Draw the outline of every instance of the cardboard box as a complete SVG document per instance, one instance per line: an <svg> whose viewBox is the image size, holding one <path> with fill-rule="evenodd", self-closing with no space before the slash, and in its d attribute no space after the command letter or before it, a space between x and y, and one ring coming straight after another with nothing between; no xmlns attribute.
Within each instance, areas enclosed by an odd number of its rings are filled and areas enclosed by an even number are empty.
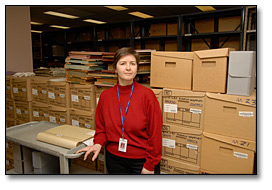
<svg viewBox="0 0 272 190"><path fill-rule="evenodd" d="M178 47L177 42L177 40L169 40L165 41L165 51L177 51L177 45Z"/></svg>
<svg viewBox="0 0 272 190"><path fill-rule="evenodd" d="M222 48L232 48L236 50L241 50L240 47L240 36L232 36L230 37L219 37L219 46ZM227 42L226 40L227 38ZM224 46L221 46L222 45Z"/></svg>
<svg viewBox="0 0 272 190"><path fill-rule="evenodd" d="M50 81L49 79L48 84L48 99L49 105L61 106L62 107L69 108L70 104L69 87L69 83L67 83L64 81Z"/></svg>
<svg viewBox="0 0 272 190"><path fill-rule="evenodd" d="M195 165L189 164L181 161L177 161L167 157L162 157L161 160L160 164L160 168L161 174L199 174L200 172L200 167Z"/></svg>
<svg viewBox="0 0 272 190"><path fill-rule="evenodd" d="M162 99L163 89L156 89L152 88L151 90L153 91L160 105L161 109L162 112L163 110L162 106L163 104L163 100L162 102L163 97Z"/></svg>
<svg viewBox="0 0 272 190"><path fill-rule="evenodd" d="M152 52L151 55L151 74L150 72L151 77L150 86L152 87L167 88L171 88L184 89L191 90L192 82L192 76L193 58L193 54L195 53L189 52L162 52L156 51L158 52Z"/></svg>
<svg viewBox="0 0 272 190"><path fill-rule="evenodd" d="M49 121L49 109L48 104L46 104L38 102L33 101L32 104L32 120L35 121Z"/></svg>
<svg viewBox="0 0 272 190"><path fill-rule="evenodd" d="M200 33L207 33L214 32L214 18L208 18L210 19L197 20L196 19L194 23L195 25L195 29ZM196 31L195 33L197 33Z"/></svg>
<svg viewBox="0 0 272 190"><path fill-rule="evenodd" d="M218 49L195 51L194 53L193 76L193 91L201 91L212 92L225 93L226 91L227 68L229 52L234 49L226 48L220 48Z"/></svg>
<svg viewBox="0 0 272 190"><path fill-rule="evenodd" d="M23 101L32 101L31 86L31 79L34 77L13 77L12 80L12 95L14 100Z"/></svg>
<svg viewBox="0 0 272 190"><path fill-rule="evenodd" d="M15 119L15 101L6 99L6 119Z"/></svg>
<svg viewBox="0 0 272 190"><path fill-rule="evenodd" d="M167 35L177 35L177 23L167 23ZM182 32L184 32L184 23L183 26L182 24L183 28Z"/></svg>
<svg viewBox="0 0 272 190"><path fill-rule="evenodd" d="M32 87L32 97L33 101L41 102L44 103L48 104L48 80L53 78L51 77L36 77L31 79Z"/></svg>
<svg viewBox="0 0 272 190"><path fill-rule="evenodd" d="M218 32L230 31L234 31L237 27L237 32L238 31L240 30L240 27L238 27L240 25L241 21L241 16L234 16L230 17L223 17L219 18L218 28Z"/></svg>
<svg viewBox="0 0 272 190"><path fill-rule="evenodd" d="M201 39L192 39L191 42L191 49L192 53L194 51L204 50L208 50L209 48L209 46ZM205 39L208 44L211 45L211 40L208 38Z"/></svg>
<svg viewBox="0 0 272 190"><path fill-rule="evenodd" d="M163 121L166 123L173 124L184 127L195 129L203 130L204 120L205 98L205 93L203 92L195 92L183 90L171 89L164 88L163 91Z"/></svg>
<svg viewBox="0 0 272 190"><path fill-rule="evenodd" d="M91 129L95 129L95 123L94 110L93 112L85 111L77 109L70 108L70 117L69 124L74 126L77 127L87 128Z"/></svg>
<svg viewBox="0 0 272 190"><path fill-rule="evenodd" d="M234 52L230 52L229 58L228 77L227 90L227 94L239 95L246 96L250 96L252 93L254 89L255 83L256 77L255 79L256 71L256 52L254 51L232 51Z"/></svg>
<svg viewBox="0 0 272 190"><path fill-rule="evenodd" d="M157 40L151 39L153 40L146 41L145 45L145 49L150 49L158 51L164 51L164 45L161 40ZM137 46L137 43L135 43L136 45L136 49L143 49L141 48L141 44L140 42Z"/></svg>
<svg viewBox="0 0 272 190"><path fill-rule="evenodd" d="M15 120L15 118L6 118L5 124L7 128L10 127L12 127L16 125Z"/></svg>
<svg viewBox="0 0 272 190"><path fill-rule="evenodd" d="M100 94L105 90L110 88L112 87L100 86L95 86L95 97L96 107L99 101Z"/></svg>
<svg viewBox="0 0 272 190"><path fill-rule="evenodd" d="M70 84L70 101L71 99L70 106L72 108L79 109L87 111L92 112L95 110L95 92L94 85L92 84Z"/></svg>
<svg viewBox="0 0 272 190"><path fill-rule="evenodd" d="M32 121L32 102L25 102L19 101L15 101L15 118L21 120L22 120L27 122Z"/></svg>
<svg viewBox="0 0 272 190"><path fill-rule="evenodd" d="M162 142L163 146L162 149L162 156L166 156L175 160L184 162L199 166L200 164L200 159L202 135L202 131L193 129L190 129L178 126L167 124L163 124L162 133Z"/></svg>
<svg viewBox="0 0 272 190"><path fill-rule="evenodd" d="M12 80L13 76L11 75L6 75L6 87L5 85L6 89L6 99L8 99L12 100L13 99L12 86Z"/></svg>
<svg viewBox="0 0 272 190"><path fill-rule="evenodd" d="M244 139L254 141L256 141L256 91L254 91L252 95L248 97L244 96L239 96L224 94L207 93L206 96L205 112L204 131L206 132Z"/></svg>
<svg viewBox="0 0 272 190"><path fill-rule="evenodd" d="M239 139L215 134L203 132L202 149L201 157L202 155L201 164L201 169L205 170L219 174L253 174L254 162L255 142L252 141L244 142L243 139Z"/></svg>
<svg viewBox="0 0 272 190"><path fill-rule="evenodd" d="M155 23L150 25L149 33L150 35L148 36L165 36L166 34L166 23Z"/></svg>
<svg viewBox="0 0 272 190"><path fill-rule="evenodd" d="M49 121L55 123L63 125L65 124L69 124L70 118L69 109L67 108L55 106L48 105L50 106L48 106L49 110Z"/></svg>

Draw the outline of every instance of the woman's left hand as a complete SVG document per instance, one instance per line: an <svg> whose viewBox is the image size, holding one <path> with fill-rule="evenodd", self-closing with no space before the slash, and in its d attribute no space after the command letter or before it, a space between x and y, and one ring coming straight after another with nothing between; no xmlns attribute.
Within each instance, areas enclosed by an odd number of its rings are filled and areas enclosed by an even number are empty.
<svg viewBox="0 0 272 190"><path fill-rule="evenodd" d="M154 171L150 171L146 169L145 170L144 166L141 172L141 174L154 174Z"/></svg>

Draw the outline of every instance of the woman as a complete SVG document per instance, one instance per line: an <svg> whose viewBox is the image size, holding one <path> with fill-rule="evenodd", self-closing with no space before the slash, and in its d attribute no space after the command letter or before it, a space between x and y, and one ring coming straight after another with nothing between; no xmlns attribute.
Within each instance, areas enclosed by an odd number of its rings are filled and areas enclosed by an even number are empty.
<svg viewBox="0 0 272 190"><path fill-rule="evenodd" d="M96 110L95 118L96 124L96 132L94 138L94 145L85 147L77 152L85 152L84 160L92 151L94 154L92 160L96 159L102 147L106 145L106 163L109 174L150 174L159 173L159 163L161 158L162 148L162 114L159 103L152 90L141 85L134 80L137 73L138 65L140 60L137 52L131 48L121 48L115 54L113 63L118 76L118 84L113 87L102 92Z"/></svg>

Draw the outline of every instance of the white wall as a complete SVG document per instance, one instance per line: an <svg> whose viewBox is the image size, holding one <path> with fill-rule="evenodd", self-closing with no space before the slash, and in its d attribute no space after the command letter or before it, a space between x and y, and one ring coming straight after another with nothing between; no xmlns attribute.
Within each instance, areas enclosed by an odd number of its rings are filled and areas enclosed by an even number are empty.
<svg viewBox="0 0 272 190"><path fill-rule="evenodd" d="M33 71L32 48L31 33L31 29L30 6L6 6L6 71L25 72L29 72Z"/></svg>

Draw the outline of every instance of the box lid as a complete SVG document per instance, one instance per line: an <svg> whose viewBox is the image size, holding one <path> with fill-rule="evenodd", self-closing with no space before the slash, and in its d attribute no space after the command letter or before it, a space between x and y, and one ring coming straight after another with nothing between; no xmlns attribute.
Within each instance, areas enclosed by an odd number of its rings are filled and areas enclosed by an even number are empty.
<svg viewBox="0 0 272 190"><path fill-rule="evenodd" d="M203 97L205 96L205 92L198 92L186 90L175 89L163 88L163 97L172 96L183 96L198 97Z"/></svg>
<svg viewBox="0 0 272 190"><path fill-rule="evenodd" d="M70 113L71 115L86 116L92 116L94 112L94 110L93 108L91 112L89 111L79 110L81 109L70 108Z"/></svg>
<svg viewBox="0 0 272 190"><path fill-rule="evenodd" d="M251 96L245 96L231 95L227 94L211 93L207 92L206 94L208 98L210 98L217 99L234 103L239 104L245 105L248 106L256 107L256 90L254 90Z"/></svg>
<svg viewBox="0 0 272 190"><path fill-rule="evenodd" d="M68 110L64 107L62 107L50 105L48 107L50 111L57 111L61 112L65 112Z"/></svg>
<svg viewBox="0 0 272 190"><path fill-rule="evenodd" d="M195 54L192 52L174 52L166 51L168 52L162 51L155 51L150 53L154 56L167 57L171 58L184 59L193 60L193 56Z"/></svg>
<svg viewBox="0 0 272 190"><path fill-rule="evenodd" d="M220 135L212 133L204 132L203 131L203 136L219 141L239 147L254 151L255 153L256 149L256 142L244 139L232 137Z"/></svg>
<svg viewBox="0 0 272 190"><path fill-rule="evenodd" d="M196 55L200 58L202 59L204 58L225 57L229 56L229 52L231 51L235 51L235 49L231 48L217 48L219 49L204 50L198 51L194 51L195 55Z"/></svg>
<svg viewBox="0 0 272 190"><path fill-rule="evenodd" d="M256 66L256 52L254 51L231 51L229 55L229 62L228 75L232 77L248 78L253 77L255 76Z"/></svg>

